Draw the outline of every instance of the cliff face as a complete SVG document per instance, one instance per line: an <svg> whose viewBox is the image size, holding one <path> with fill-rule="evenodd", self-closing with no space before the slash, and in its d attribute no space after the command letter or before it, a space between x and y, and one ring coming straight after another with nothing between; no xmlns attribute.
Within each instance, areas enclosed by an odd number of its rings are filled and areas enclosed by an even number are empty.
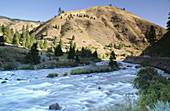
<svg viewBox="0 0 170 111"><path fill-rule="evenodd" d="M64 43L64 49L67 50L70 40L74 34L75 38L74 42L76 42L77 46L77 48L81 48L82 46L86 46L92 49L98 49L101 55L106 53L106 55L113 49L116 53L117 54L119 59L122 59L126 57L124 56L131 55L140 55L143 50L149 45L147 40L148 36L147 37L151 24L155 27L157 35L162 28L164 34L166 31L165 29L157 25L139 17L132 14L131 13L116 7L108 6L96 6L98 7L93 7L82 10L72 11L66 12L56 16L43 24L35 31L37 39L42 39L42 34L43 36L44 34L43 39L45 38L49 41L50 45L53 45L53 43L55 36L58 38L58 43L61 37ZM46 27L48 27L48 36L46 36ZM158 39L162 38L159 36L157 36L157 40ZM110 47L107 46L110 44Z"/></svg>

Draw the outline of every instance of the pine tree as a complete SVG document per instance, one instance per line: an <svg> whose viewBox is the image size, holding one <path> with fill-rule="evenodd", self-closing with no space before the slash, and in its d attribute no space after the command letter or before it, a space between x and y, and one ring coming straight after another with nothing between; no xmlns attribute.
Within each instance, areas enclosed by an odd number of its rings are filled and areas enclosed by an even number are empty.
<svg viewBox="0 0 170 111"><path fill-rule="evenodd" d="M60 6L59 9L58 13L61 14L62 11Z"/></svg>
<svg viewBox="0 0 170 111"><path fill-rule="evenodd" d="M26 40L25 47L30 48L30 35L28 31L26 35Z"/></svg>
<svg viewBox="0 0 170 111"><path fill-rule="evenodd" d="M17 31L14 35L13 40L13 44L19 46L20 45L19 40L19 36Z"/></svg>
<svg viewBox="0 0 170 111"><path fill-rule="evenodd" d="M117 59L116 58L116 55L114 51L112 51L110 55L110 59L109 57L110 61L109 64L112 68L113 66L117 67L117 62L113 60Z"/></svg>
<svg viewBox="0 0 170 111"><path fill-rule="evenodd" d="M60 43L55 49L55 53L54 51L55 56L62 56L63 54L63 52L61 48L61 47Z"/></svg>
<svg viewBox="0 0 170 111"><path fill-rule="evenodd" d="M58 45L57 44L57 37L55 36L54 42L54 46Z"/></svg>
<svg viewBox="0 0 170 111"><path fill-rule="evenodd" d="M32 46L35 42L35 33L32 33L30 39L30 45L32 48Z"/></svg>
<svg viewBox="0 0 170 111"><path fill-rule="evenodd" d="M95 50L94 54L93 52L93 57L98 58L97 50Z"/></svg>
<svg viewBox="0 0 170 111"><path fill-rule="evenodd" d="M29 31L29 27L27 23L26 28L26 33L30 32Z"/></svg>
<svg viewBox="0 0 170 111"><path fill-rule="evenodd" d="M63 42L61 38L59 43L61 47L62 49L63 47Z"/></svg>
<svg viewBox="0 0 170 111"><path fill-rule="evenodd" d="M167 30L170 31L170 11L169 14L167 15L169 15L168 19L169 19L166 24L167 24Z"/></svg>
<svg viewBox="0 0 170 111"><path fill-rule="evenodd" d="M48 27L46 27L46 36L48 36Z"/></svg>
<svg viewBox="0 0 170 111"><path fill-rule="evenodd" d="M43 42L44 41L40 40L40 48L43 49L44 49Z"/></svg>
<svg viewBox="0 0 170 111"><path fill-rule="evenodd" d="M45 39L43 45L44 45L44 49L47 49L48 48L48 44L47 39Z"/></svg>
<svg viewBox="0 0 170 111"><path fill-rule="evenodd" d="M161 27L159 31L159 36L162 37L163 35L163 31Z"/></svg>
<svg viewBox="0 0 170 111"><path fill-rule="evenodd" d="M73 48L76 49L76 42L74 42L74 44Z"/></svg>
<svg viewBox="0 0 170 111"><path fill-rule="evenodd" d="M0 36L0 46L4 46L6 44L4 43L5 41L3 36Z"/></svg>
<svg viewBox="0 0 170 111"><path fill-rule="evenodd" d="M73 40L75 40L75 36L73 34L72 39Z"/></svg>
<svg viewBox="0 0 170 111"><path fill-rule="evenodd" d="M40 63L39 49L38 51L37 47L37 43L34 43L32 47L31 48L31 49L27 54L25 58L25 62L28 63L34 64L35 65Z"/></svg>
<svg viewBox="0 0 170 111"><path fill-rule="evenodd" d="M155 29L153 25L151 25L149 33L149 39L148 40L152 46L156 41L156 36Z"/></svg>
<svg viewBox="0 0 170 111"><path fill-rule="evenodd" d="M23 36L22 45L24 47L26 47L26 36L27 35Z"/></svg>
<svg viewBox="0 0 170 111"><path fill-rule="evenodd" d="M77 54L76 57L75 61L77 62L80 62L79 56Z"/></svg>
<svg viewBox="0 0 170 111"><path fill-rule="evenodd" d="M68 53L68 57L66 58L70 59L74 59L75 53L75 52L74 48L70 46L70 49Z"/></svg>

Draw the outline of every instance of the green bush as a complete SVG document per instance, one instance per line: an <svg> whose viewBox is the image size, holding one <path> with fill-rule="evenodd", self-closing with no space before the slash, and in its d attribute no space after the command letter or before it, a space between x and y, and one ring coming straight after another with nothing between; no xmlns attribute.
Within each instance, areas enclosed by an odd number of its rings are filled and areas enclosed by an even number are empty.
<svg viewBox="0 0 170 111"><path fill-rule="evenodd" d="M159 101L155 104L154 105L153 109L151 109L148 105L147 107L148 111L169 111L170 107L170 103L168 101L165 103L161 101Z"/></svg>
<svg viewBox="0 0 170 111"><path fill-rule="evenodd" d="M4 64L4 69L7 70L13 70L18 68L18 64L13 62L9 62Z"/></svg>
<svg viewBox="0 0 170 111"><path fill-rule="evenodd" d="M50 75L49 73L47 77L51 78L58 77L58 73L51 73Z"/></svg>
<svg viewBox="0 0 170 111"><path fill-rule="evenodd" d="M65 73L64 72L63 76L67 76L69 74Z"/></svg>
<svg viewBox="0 0 170 111"><path fill-rule="evenodd" d="M142 69L137 73L137 77L135 78L133 82L133 86L138 89L139 89L140 99L139 98L138 105L142 108L146 108L146 104L147 105L150 107L151 107L158 101L156 100L165 101L163 102L170 100L170 82L164 77L159 74L155 69L150 67L145 67L147 68Z"/></svg>

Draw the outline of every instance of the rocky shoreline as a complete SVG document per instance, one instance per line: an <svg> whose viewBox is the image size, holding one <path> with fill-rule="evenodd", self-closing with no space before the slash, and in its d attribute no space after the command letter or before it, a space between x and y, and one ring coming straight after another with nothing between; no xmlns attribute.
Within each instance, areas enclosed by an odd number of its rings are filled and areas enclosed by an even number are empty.
<svg viewBox="0 0 170 111"><path fill-rule="evenodd" d="M125 62L139 64L146 66L151 66L164 70L165 72L170 74L170 58L168 57L153 57L139 56L128 56L128 58L127 56L125 60L122 61Z"/></svg>

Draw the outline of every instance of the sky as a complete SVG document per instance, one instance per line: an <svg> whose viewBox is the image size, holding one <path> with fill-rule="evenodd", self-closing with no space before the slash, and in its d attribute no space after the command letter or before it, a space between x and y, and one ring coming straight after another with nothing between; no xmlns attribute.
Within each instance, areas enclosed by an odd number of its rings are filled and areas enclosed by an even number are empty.
<svg viewBox="0 0 170 111"><path fill-rule="evenodd" d="M58 11L59 7L66 12L66 11L70 11L84 9L89 7L98 6L102 6L112 4L112 6L115 6L120 8L124 8L129 12L140 17L166 28L166 23L168 20L168 14L170 11L170 0L0 0L0 16L6 16L6 17L22 19L27 20L42 21L44 22L52 18L57 15L58 15Z"/></svg>

